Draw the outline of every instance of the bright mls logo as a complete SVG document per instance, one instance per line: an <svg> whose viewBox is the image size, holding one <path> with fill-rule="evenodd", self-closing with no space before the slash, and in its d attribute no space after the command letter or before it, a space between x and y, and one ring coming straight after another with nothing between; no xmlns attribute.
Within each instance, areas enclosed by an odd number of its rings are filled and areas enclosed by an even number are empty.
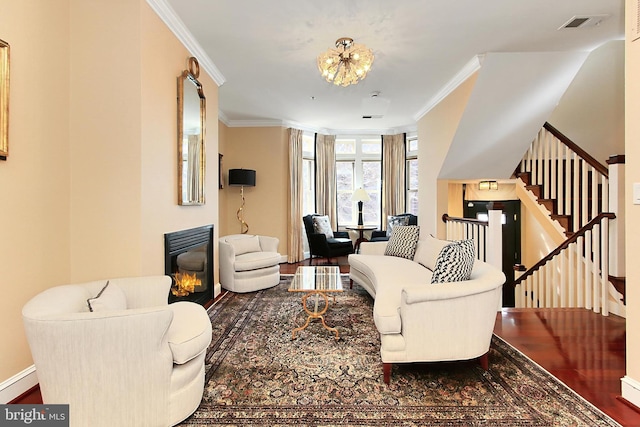
<svg viewBox="0 0 640 427"><path fill-rule="evenodd" d="M69 427L69 405L63 405L59 404L51 405L20 405L2 404L0 407L0 427L25 426L52 427Z"/></svg>

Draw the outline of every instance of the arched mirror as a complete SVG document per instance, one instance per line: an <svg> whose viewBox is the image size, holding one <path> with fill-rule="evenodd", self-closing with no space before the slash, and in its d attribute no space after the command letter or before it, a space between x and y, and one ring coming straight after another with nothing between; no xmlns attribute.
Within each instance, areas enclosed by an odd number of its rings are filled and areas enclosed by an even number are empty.
<svg viewBox="0 0 640 427"><path fill-rule="evenodd" d="M198 80L199 74L199 65L196 58L190 57L188 68L178 78L178 170L179 174L178 197L178 205L201 205L205 203L205 122L205 112L206 102L202 87Z"/></svg>

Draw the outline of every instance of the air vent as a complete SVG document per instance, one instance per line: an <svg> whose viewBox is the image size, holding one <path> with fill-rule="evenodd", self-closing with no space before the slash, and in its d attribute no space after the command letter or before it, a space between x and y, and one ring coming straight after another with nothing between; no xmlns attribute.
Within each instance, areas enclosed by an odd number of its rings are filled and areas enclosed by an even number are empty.
<svg viewBox="0 0 640 427"><path fill-rule="evenodd" d="M576 15L562 25L559 29L569 29L586 28L598 26L603 21L609 17L609 15Z"/></svg>
<svg viewBox="0 0 640 427"><path fill-rule="evenodd" d="M382 115L363 115L362 118L365 119L380 119L384 116Z"/></svg>

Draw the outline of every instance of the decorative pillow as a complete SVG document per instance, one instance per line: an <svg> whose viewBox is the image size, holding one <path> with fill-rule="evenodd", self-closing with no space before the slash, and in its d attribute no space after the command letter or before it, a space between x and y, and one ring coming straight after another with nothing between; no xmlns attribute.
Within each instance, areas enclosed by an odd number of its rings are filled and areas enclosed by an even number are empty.
<svg viewBox="0 0 640 427"><path fill-rule="evenodd" d="M420 228L416 225L409 226L410 225L395 226L386 246L384 255L391 256L401 257L413 260L419 236Z"/></svg>
<svg viewBox="0 0 640 427"><path fill-rule="evenodd" d="M324 234L328 238L334 238L334 236L330 221L328 216L313 216L313 222L314 232L320 234Z"/></svg>
<svg viewBox="0 0 640 427"><path fill-rule="evenodd" d="M261 252L261 248L259 238L256 234L253 236L247 236L230 239L227 240L227 243L231 245L234 249L235 255L240 255L251 252Z"/></svg>
<svg viewBox="0 0 640 427"><path fill-rule="evenodd" d="M87 300L88 307L91 312L99 312L119 310L126 310L126 298L121 288L114 284L110 284L108 280L104 286L100 291L96 297Z"/></svg>
<svg viewBox="0 0 640 427"><path fill-rule="evenodd" d="M399 226L403 226L408 225L409 221L409 217L407 216L393 216L389 215L387 219L387 226L386 233L387 237L390 237L392 233L394 227Z"/></svg>
<svg viewBox="0 0 640 427"><path fill-rule="evenodd" d="M443 248L438 256L433 274L431 283L444 283L462 281L469 279L472 271L475 258L475 250L473 240L464 240L451 243Z"/></svg>
<svg viewBox="0 0 640 427"><path fill-rule="evenodd" d="M427 268L433 272L435 268L438 257L442 249L453 242L446 240L442 240L435 238L431 235L427 235L426 237L420 239L414 258L415 261Z"/></svg>

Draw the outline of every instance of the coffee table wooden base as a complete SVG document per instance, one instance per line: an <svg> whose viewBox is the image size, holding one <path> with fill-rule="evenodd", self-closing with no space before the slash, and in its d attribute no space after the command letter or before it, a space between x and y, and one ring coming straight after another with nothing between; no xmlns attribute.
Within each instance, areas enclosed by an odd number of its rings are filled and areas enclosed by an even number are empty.
<svg viewBox="0 0 640 427"><path fill-rule="evenodd" d="M292 340L296 338L296 333L308 327L312 319L320 319L324 328L335 333L335 339L339 340L339 331L335 328L331 327L327 325L323 316L326 312L328 310L329 302L328 298L325 292L306 292L302 299L302 305L304 310L308 315L306 322L303 326L293 329L292 334ZM314 309L312 312L307 305L307 300L311 295L316 295ZM320 297L324 298L324 306L322 310L318 311Z"/></svg>

